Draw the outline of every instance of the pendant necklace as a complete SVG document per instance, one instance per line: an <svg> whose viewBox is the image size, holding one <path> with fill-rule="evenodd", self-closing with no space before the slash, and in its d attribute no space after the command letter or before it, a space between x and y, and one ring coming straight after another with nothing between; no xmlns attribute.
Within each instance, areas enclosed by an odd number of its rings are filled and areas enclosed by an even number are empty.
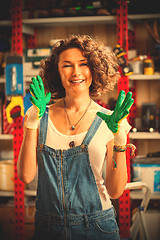
<svg viewBox="0 0 160 240"><path fill-rule="evenodd" d="M69 135L70 140L69 145L70 149L71 148L75 147L75 141L74 140L79 131L81 125L79 125L79 126L76 133L74 134L76 135ZM71 141L71 139L72 139L72 140Z"/></svg>
<svg viewBox="0 0 160 240"><path fill-rule="evenodd" d="M72 125L68 114L67 112L65 100L63 97L64 105L64 109L68 120L71 127L71 130L75 130L75 128L77 125L84 117L87 112L92 100L90 98L90 101L85 111L81 117L76 123L77 124ZM69 144L70 148L76 147L75 146L74 141L71 141ZM77 134L80 127L80 125L76 133Z"/></svg>

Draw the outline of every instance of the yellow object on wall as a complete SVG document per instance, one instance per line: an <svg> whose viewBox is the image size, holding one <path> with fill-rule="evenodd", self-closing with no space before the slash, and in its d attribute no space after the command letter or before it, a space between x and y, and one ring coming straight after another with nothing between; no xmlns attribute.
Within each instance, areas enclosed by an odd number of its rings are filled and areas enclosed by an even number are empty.
<svg viewBox="0 0 160 240"><path fill-rule="evenodd" d="M24 110L23 101L23 97L19 96L15 96L11 98L11 101L6 108L7 121L10 123L12 122L12 119L10 115L10 112L14 107L19 106L21 107L21 114L22 118L24 115Z"/></svg>
<svg viewBox="0 0 160 240"><path fill-rule="evenodd" d="M149 75L153 75L154 73L154 64L152 59L150 58L146 58L148 59L144 60L144 74Z"/></svg>

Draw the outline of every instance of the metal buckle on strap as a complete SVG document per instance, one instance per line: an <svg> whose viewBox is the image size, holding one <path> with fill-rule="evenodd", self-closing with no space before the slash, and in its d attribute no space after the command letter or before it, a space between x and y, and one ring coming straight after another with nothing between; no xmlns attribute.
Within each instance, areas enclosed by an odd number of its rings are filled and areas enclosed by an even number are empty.
<svg viewBox="0 0 160 240"><path fill-rule="evenodd" d="M86 228L87 229L89 229L89 221L87 215L84 215L84 220Z"/></svg>

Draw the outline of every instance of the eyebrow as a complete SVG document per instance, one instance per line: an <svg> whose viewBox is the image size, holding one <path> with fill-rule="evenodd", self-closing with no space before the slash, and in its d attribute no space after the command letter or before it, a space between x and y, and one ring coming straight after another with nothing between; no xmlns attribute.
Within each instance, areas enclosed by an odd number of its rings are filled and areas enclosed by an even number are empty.
<svg viewBox="0 0 160 240"><path fill-rule="evenodd" d="M71 63L71 61L66 60L64 61L62 62L64 63ZM86 59L81 59L83 60L79 60L79 62L83 62L88 60Z"/></svg>

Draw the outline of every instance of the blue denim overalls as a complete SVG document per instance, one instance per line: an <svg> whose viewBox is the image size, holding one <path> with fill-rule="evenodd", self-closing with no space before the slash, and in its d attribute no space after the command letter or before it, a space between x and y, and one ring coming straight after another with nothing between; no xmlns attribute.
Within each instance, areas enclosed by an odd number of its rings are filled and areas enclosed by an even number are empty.
<svg viewBox="0 0 160 240"><path fill-rule="evenodd" d="M114 209L112 208L108 210L102 210L101 202L94 175L90 164L88 150L88 146L101 123L102 120L97 116L96 116L83 141L81 145L67 150L55 150L45 145L47 132L48 120L48 106L45 113L42 118L40 123L39 142L37 151L38 163L38 184L36 204L35 223L35 231L33 239L39 240L42 239L49 240L47 239L64 240L101 240L105 239L112 240L120 240L119 236L117 223L115 219Z"/></svg>

